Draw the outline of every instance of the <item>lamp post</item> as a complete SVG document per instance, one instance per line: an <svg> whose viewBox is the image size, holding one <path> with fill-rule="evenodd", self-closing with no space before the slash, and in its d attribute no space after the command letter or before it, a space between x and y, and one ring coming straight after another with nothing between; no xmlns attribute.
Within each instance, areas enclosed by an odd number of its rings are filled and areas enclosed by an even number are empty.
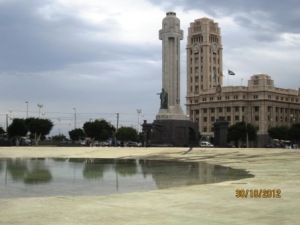
<svg viewBox="0 0 300 225"><path fill-rule="evenodd" d="M140 125L139 118L140 120L140 115L142 111L141 109L137 109L138 117L138 125L137 130L138 128L138 133L140 133Z"/></svg>
<svg viewBox="0 0 300 225"><path fill-rule="evenodd" d="M76 112L76 108L72 108L74 109L74 129L76 129L77 117Z"/></svg>
<svg viewBox="0 0 300 225"><path fill-rule="evenodd" d="M39 119L40 117L41 109L43 106L43 104L37 104L37 105L39 109Z"/></svg>
<svg viewBox="0 0 300 225"><path fill-rule="evenodd" d="M28 106L29 102L28 101L24 102L26 103L26 118L28 118Z"/></svg>
<svg viewBox="0 0 300 225"><path fill-rule="evenodd" d="M291 114L290 117L290 127L293 125L293 121L296 119L293 119L293 116L295 115Z"/></svg>

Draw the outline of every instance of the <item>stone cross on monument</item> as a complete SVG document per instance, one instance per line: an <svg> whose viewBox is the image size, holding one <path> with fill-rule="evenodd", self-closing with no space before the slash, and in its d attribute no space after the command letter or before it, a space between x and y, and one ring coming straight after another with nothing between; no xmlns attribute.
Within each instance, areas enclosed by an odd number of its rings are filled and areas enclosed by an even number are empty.
<svg viewBox="0 0 300 225"><path fill-rule="evenodd" d="M180 20L176 16L176 12L168 12L162 22L162 28L159 32L159 39L162 40L162 92L160 93L161 99L161 106L158 114L156 117L157 120L168 119L174 119L187 120L187 116L185 116L182 109L180 105L180 42L183 38L183 32L180 28ZM166 95L167 99L161 98Z"/></svg>

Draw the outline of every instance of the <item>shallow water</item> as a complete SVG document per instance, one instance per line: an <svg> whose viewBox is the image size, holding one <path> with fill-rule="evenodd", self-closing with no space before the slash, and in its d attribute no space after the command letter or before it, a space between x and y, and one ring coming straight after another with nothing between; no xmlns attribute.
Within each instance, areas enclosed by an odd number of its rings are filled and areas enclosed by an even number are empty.
<svg viewBox="0 0 300 225"><path fill-rule="evenodd" d="M214 183L230 180L235 180L254 176L244 170L234 169L222 166L209 164L202 162L189 162L167 161L139 159L103 159L71 158L67 159L55 158L18 158L14 159L0 159L0 198L34 197L51 196L105 195L120 193L154 190L174 187Z"/></svg>

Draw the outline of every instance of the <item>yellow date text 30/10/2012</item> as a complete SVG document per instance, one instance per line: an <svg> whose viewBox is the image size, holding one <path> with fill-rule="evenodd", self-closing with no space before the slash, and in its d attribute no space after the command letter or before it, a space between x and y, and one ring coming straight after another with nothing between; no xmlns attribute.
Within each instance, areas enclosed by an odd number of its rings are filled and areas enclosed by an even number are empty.
<svg viewBox="0 0 300 225"><path fill-rule="evenodd" d="M281 189L236 189L236 198L281 198Z"/></svg>

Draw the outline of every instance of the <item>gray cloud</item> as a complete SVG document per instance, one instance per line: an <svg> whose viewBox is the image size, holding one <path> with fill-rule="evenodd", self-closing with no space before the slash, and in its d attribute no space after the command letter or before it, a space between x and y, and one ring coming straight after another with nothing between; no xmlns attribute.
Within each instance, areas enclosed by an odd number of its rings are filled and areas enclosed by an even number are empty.
<svg viewBox="0 0 300 225"><path fill-rule="evenodd" d="M286 1L276 0L271 1L267 0L253 0L249 1L239 0L218 0L214 1L208 0L188 0L184 1L180 0L175 0L169 3L173 7L168 6L164 9L169 10L177 6L181 6L186 10L199 10L203 11L217 19L225 16L229 16L235 18L235 20L243 26L247 27L249 26L260 31L263 29L271 30L274 32L283 32L300 33L300 2L297 0L290 0ZM274 24L274 27L261 27L260 25L266 22L266 19ZM150 0L154 4L162 4L166 1L156 0Z"/></svg>

